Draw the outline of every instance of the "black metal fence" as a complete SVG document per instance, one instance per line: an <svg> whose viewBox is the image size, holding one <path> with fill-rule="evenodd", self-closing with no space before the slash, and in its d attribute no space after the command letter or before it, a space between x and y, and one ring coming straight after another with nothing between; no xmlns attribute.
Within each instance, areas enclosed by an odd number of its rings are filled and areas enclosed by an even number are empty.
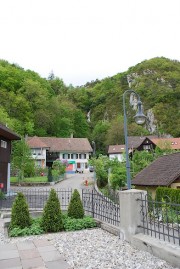
<svg viewBox="0 0 180 269"><path fill-rule="evenodd" d="M3 210L10 210L18 192L19 192L23 193L25 197L29 207L29 209L36 210L42 210L44 207L48 199L50 191L50 189L38 188L16 188L16 189L9 191L5 196L0 199L0 209ZM72 189L56 189L56 192L58 196L62 210L67 210L68 205L70 201L72 193Z"/></svg>
<svg viewBox="0 0 180 269"><path fill-rule="evenodd" d="M92 217L100 220L106 222L115 226L119 226L120 222L120 205L112 201L97 190L95 189L83 189L82 192L82 196L83 206L86 213L87 214L91 215Z"/></svg>
<svg viewBox="0 0 180 269"><path fill-rule="evenodd" d="M118 227L120 223L120 206L118 201L114 202L107 197L106 197L96 189L89 189L85 188L87 189L82 189L82 200L84 208L86 214L90 215L95 218L113 225ZM11 210L14 201L16 197L18 192L20 192L24 194L30 210L37 211L41 211L44 207L48 199L50 191L50 188L47 189L43 188L24 188L16 188L8 192L5 197L0 199L0 210ZM72 195L72 189L55 189L57 194L60 201L61 209L66 211Z"/></svg>
<svg viewBox="0 0 180 269"><path fill-rule="evenodd" d="M162 201L164 202L159 202L152 200L152 198L147 195L144 198L143 195L139 201L141 204L141 219L142 223L140 226L145 234L149 235L156 238L161 239L168 242L180 245L180 204L178 204Z"/></svg>

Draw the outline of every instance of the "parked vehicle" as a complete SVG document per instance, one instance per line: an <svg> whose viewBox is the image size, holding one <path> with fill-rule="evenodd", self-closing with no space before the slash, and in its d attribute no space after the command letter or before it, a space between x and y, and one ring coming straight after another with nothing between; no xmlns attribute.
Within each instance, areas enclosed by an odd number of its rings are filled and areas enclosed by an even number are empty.
<svg viewBox="0 0 180 269"><path fill-rule="evenodd" d="M94 172L94 167L93 166L89 166L89 172Z"/></svg>
<svg viewBox="0 0 180 269"><path fill-rule="evenodd" d="M84 173L84 169L82 168L77 168L76 171L76 173Z"/></svg>

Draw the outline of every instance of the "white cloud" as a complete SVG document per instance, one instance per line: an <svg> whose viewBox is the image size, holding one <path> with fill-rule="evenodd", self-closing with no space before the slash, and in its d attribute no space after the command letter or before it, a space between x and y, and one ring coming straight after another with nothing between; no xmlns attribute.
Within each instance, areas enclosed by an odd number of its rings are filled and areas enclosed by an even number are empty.
<svg viewBox="0 0 180 269"><path fill-rule="evenodd" d="M53 0L7 0L1 1L0 18L0 31L1 35L0 50L0 58L17 63L25 69L31 69L37 72L42 76L47 77L51 70L68 84L79 85L95 79L115 75L116 73L125 71L130 67L146 59L159 56L180 60L180 38L179 34L180 16L180 0L153 0L149 1L141 0Z"/></svg>

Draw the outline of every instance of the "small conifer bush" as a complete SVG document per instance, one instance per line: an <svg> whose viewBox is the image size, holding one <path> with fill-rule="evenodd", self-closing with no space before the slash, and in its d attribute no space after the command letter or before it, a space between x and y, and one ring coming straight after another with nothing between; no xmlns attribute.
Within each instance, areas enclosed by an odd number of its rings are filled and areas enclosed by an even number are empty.
<svg viewBox="0 0 180 269"><path fill-rule="evenodd" d="M52 182L53 180L52 171L51 167L49 167L48 172L48 177L47 175L48 179L48 182Z"/></svg>
<svg viewBox="0 0 180 269"><path fill-rule="evenodd" d="M67 211L68 217L69 217L77 219L80 219L84 217L84 212L83 205L81 200L80 195L77 189L75 189L72 195L68 208L68 213Z"/></svg>
<svg viewBox="0 0 180 269"><path fill-rule="evenodd" d="M19 228L24 229L22 228L28 227L30 226L32 222L29 212L29 208L24 195L23 193L19 192L16 197L14 203L13 201L11 216L10 229L15 228Z"/></svg>
<svg viewBox="0 0 180 269"><path fill-rule="evenodd" d="M63 228L62 214L60 204L56 191L53 189L51 189L49 197L45 206L43 210L42 220L41 222L41 226L45 232L58 232L62 230Z"/></svg>

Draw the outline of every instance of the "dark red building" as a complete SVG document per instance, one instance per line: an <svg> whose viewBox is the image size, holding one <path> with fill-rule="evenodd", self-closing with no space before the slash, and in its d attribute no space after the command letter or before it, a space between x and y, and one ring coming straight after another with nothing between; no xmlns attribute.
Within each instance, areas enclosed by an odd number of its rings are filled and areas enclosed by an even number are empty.
<svg viewBox="0 0 180 269"><path fill-rule="evenodd" d="M14 132L5 126L1 124L0 125L0 187L3 192L7 192L7 191L10 186L10 164L11 146L11 141L14 140L20 140L21 138Z"/></svg>

